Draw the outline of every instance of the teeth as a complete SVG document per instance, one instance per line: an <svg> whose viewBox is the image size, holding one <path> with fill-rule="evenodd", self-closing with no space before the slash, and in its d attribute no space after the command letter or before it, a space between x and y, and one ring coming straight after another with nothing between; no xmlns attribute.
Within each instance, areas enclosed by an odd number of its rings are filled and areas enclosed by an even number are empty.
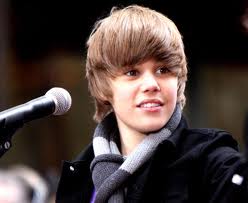
<svg viewBox="0 0 248 203"><path fill-rule="evenodd" d="M156 103L144 103L146 104L142 104L141 107L148 108L160 106L160 104Z"/></svg>

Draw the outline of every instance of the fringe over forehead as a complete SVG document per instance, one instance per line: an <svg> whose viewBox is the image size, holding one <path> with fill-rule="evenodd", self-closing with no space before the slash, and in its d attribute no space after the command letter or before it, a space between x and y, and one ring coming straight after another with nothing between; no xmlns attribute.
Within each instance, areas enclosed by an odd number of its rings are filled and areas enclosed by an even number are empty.
<svg viewBox="0 0 248 203"><path fill-rule="evenodd" d="M112 9L110 16L102 20L98 21L87 43L88 47L88 62L99 70L105 70L113 76L117 70L117 69L128 66L132 66L150 58L167 63L169 66L180 65L184 57L184 50L181 35L172 21L163 15L150 9L138 6L130 6L120 10L116 8Z"/></svg>

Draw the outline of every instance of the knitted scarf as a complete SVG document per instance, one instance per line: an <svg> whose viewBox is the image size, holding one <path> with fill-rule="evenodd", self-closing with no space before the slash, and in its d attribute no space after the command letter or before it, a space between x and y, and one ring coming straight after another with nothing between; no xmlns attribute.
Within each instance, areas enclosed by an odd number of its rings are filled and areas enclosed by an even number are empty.
<svg viewBox="0 0 248 203"><path fill-rule="evenodd" d="M96 192L95 203L101 203L105 202L112 203L123 203L125 198L123 183L128 180L131 175L140 167L147 161L150 159L159 143L168 138L173 132L177 127L181 119L181 109L179 105L177 105L171 117L167 123L163 128L156 132L151 133L145 137L142 141L132 152L126 159L122 156L118 148L117 142L118 138L118 130L116 120L113 113L109 114L96 128L94 133L93 142L93 146L95 157L91 164L92 177Z"/></svg>

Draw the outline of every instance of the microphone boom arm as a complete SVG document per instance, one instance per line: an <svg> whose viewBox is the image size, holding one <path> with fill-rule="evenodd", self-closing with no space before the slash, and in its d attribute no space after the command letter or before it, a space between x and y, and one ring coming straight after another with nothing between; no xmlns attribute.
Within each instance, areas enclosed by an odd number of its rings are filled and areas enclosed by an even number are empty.
<svg viewBox="0 0 248 203"><path fill-rule="evenodd" d="M5 119L2 119L0 122L0 158L11 148L12 144L11 139L14 134L17 130L23 126L23 123L19 123L14 126L13 126L10 128L6 128L5 125Z"/></svg>

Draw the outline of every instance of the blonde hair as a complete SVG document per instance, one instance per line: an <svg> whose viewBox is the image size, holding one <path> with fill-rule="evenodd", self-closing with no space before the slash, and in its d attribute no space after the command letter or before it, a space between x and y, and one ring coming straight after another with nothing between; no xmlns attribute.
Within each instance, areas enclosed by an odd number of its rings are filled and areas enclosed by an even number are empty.
<svg viewBox="0 0 248 203"><path fill-rule="evenodd" d="M88 80L89 90L95 101L95 107L96 109L94 119L99 123L109 112L113 111L110 102L112 98L112 91L110 87L109 79L116 76L118 69L135 65L149 59L165 62L169 67L178 69L178 85L177 100L183 109L186 99L184 93L187 76L187 65L182 38L176 26L169 18L158 12L145 7L136 5L132 5L122 9L118 9L114 7L111 11L109 16L101 20L97 21L87 42L86 76Z"/></svg>

